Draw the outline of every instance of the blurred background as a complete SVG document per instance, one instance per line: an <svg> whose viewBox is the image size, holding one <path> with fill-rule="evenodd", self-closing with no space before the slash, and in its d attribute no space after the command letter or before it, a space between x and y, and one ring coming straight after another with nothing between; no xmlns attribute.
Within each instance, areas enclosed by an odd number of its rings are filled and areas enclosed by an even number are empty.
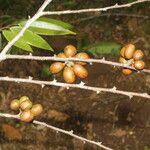
<svg viewBox="0 0 150 150"><path fill-rule="evenodd" d="M9 104L12 99L17 98L23 95L27 95L32 99L34 103L42 103L44 110L43 115L37 119L67 130L73 130L74 133L92 140L99 141L108 146L117 150L146 150L150 149L150 104L149 100L135 97L131 100L125 96L106 93L95 94L94 92L77 89L67 89L59 87L51 87L47 86L43 88L37 85L17 83L0 82L0 112L14 113L9 108ZM146 68L150 68L150 2L145 2L133 6L129 8L114 9L106 12L101 12L55 16L46 16L48 17L60 20L72 24L77 35L53 36L45 37L49 43L54 49L56 53L62 51L65 46L70 43L76 46L79 50L86 49L90 53L92 58L99 58L106 57L107 60L118 61L119 57L119 51L122 46L130 42L135 44L137 48L143 50L145 55ZM0 118L0 150L52 150L99 150L100 148L80 141L73 138L42 127L5 118ZM129 76L124 76L119 68L102 64L94 64L92 65L87 65L89 75L87 79L83 80L87 85L110 88L116 85L117 89L138 92L146 92L150 94L150 75L145 73L134 73ZM54 77L46 70L52 62L43 62L20 60L9 60L0 63L0 76L25 77L31 76L39 80L52 80ZM0 0L0 30L11 24L13 24L22 19L26 19L30 16L34 15L43 2L43 0ZM135 1L133 0L59 0L53 0L46 9L50 11L57 10L79 9L88 8L96 8L110 6L116 4L123 4ZM35 55L50 55L55 54L36 49L34 52ZM6 40L2 37L1 49L6 44ZM58 80L63 82L61 74L55 76ZM81 81L77 79L77 84ZM22 54L23 52L16 52Z"/></svg>

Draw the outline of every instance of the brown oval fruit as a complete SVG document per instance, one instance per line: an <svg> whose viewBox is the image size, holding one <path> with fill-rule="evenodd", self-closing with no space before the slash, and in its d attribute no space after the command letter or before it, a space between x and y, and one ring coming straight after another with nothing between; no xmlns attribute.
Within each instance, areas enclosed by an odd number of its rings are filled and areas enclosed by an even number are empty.
<svg viewBox="0 0 150 150"><path fill-rule="evenodd" d="M43 109L42 105L40 104L36 104L32 106L34 107L31 108L31 113L35 116L37 116L42 113Z"/></svg>
<svg viewBox="0 0 150 150"><path fill-rule="evenodd" d="M135 46L132 44L128 44L125 46L124 57L124 58L129 59L131 59L132 58L135 51Z"/></svg>
<svg viewBox="0 0 150 150"><path fill-rule="evenodd" d="M18 110L20 106L20 103L18 99L13 99L15 100L12 100L10 104L10 108L13 110Z"/></svg>
<svg viewBox="0 0 150 150"><path fill-rule="evenodd" d="M69 83L73 83L75 80L75 75L73 69L74 68L69 67L65 67L64 71L63 72L63 77L65 81L65 82Z"/></svg>
<svg viewBox="0 0 150 150"><path fill-rule="evenodd" d="M135 69L141 70L144 69L145 65L145 62L141 60L136 60L138 61L134 61L134 65Z"/></svg>
<svg viewBox="0 0 150 150"><path fill-rule="evenodd" d="M67 58L68 57L72 57L76 55L77 51L77 49L72 45L68 45L64 48L64 52Z"/></svg>
<svg viewBox="0 0 150 150"><path fill-rule="evenodd" d="M29 97L27 96L22 96L19 100L20 104L21 103L26 100L29 100Z"/></svg>
<svg viewBox="0 0 150 150"><path fill-rule="evenodd" d="M130 75L132 72L132 70L125 68L123 70L122 68L122 73L125 75Z"/></svg>
<svg viewBox="0 0 150 150"><path fill-rule="evenodd" d="M81 78L86 78L88 76L88 72L82 65L76 64L75 64L73 68L75 75Z"/></svg>
<svg viewBox="0 0 150 150"><path fill-rule="evenodd" d="M54 62L56 63L51 64L50 68L50 72L54 74L57 73L59 73L64 67L64 63L58 62Z"/></svg>
<svg viewBox="0 0 150 150"><path fill-rule="evenodd" d="M22 110L26 110L31 108L32 106L32 102L30 100L27 100L23 101L21 104L20 102L20 107Z"/></svg>
<svg viewBox="0 0 150 150"><path fill-rule="evenodd" d="M90 58L88 54L84 52L79 52L81 53L77 53L75 57L77 58L84 59L89 59ZM86 62L77 62L77 64L84 65L86 65Z"/></svg>
<svg viewBox="0 0 150 150"><path fill-rule="evenodd" d="M34 117L30 110L26 110L22 112L21 112L20 116L20 120L26 122L31 122L32 121Z"/></svg>
<svg viewBox="0 0 150 150"><path fill-rule="evenodd" d="M127 60L125 58L121 57L120 56L119 61L120 63L125 64L127 63Z"/></svg>
<svg viewBox="0 0 150 150"><path fill-rule="evenodd" d="M120 52L120 54L123 58L124 57L125 49L127 48L123 47Z"/></svg>
<svg viewBox="0 0 150 150"><path fill-rule="evenodd" d="M136 50L133 55L133 59L135 60L139 60L143 58L144 57L144 53L140 50Z"/></svg>
<svg viewBox="0 0 150 150"><path fill-rule="evenodd" d="M62 58L66 58L66 55L62 52L58 54L57 57Z"/></svg>

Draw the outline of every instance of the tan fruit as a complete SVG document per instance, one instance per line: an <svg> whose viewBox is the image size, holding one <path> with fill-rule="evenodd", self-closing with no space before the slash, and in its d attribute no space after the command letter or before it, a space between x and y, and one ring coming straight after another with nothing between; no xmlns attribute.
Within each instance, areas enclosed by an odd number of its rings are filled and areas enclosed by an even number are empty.
<svg viewBox="0 0 150 150"><path fill-rule="evenodd" d="M24 100L24 101L20 103L20 106L21 110L26 110L31 108L32 106L32 102L29 100Z"/></svg>
<svg viewBox="0 0 150 150"><path fill-rule="evenodd" d="M88 76L88 72L82 65L76 64L75 64L73 68L75 75L81 78L86 78Z"/></svg>
<svg viewBox="0 0 150 150"><path fill-rule="evenodd" d="M32 121L34 117L30 110L26 110L22 112L21 112L20 116L20 120L26 122L31 122Z"/></svg>
<svg viewBox="0 0 150 150"><path fill-rule="evenodd" d="M122 73L125 75L130 75L132 72L132 70L125 68L123 70L122 68Z"/></svg>
<svg viewBox="0 0 150 150"><path fill-rule="evenodd" d="M131 59L132 58L135 51L135 46L132 44L128 44L125 46L124 57L124 58L129 59Z"/></svg>
<svg viewBox="0 0 150 150"><path fill-rule="evenodd" d="M37 116L42 113L43 109L42 105L40 104L36 104L32 106L34 107L31 108L31 113L35 116Z"/></svg>
<svg viewBox="0 0 150 150"><path fill-rule="evenodd" d="M58 54L57 57L62 58L66 58L66 55L62 52Z"/></svg>
<svg viewBox="0 0 150 150"><path fill-rule="evenodd" d="M73 83L75 80L75 75L73 69L70 67L65 67L64 71L63 72L63 77L65 81L65 82L69 83Z"/></svg>
<svg viewBox="0 0 150 150"><path fill-rule="evenodd" d="M77 53L75 57L77 58L84 59L89 59L90 58L88 54L84 52L79 52L81 53ZM77 62L77 64L84 65L86 65L86 62Z"/></svg>
<svg viewBox="0 0 150 150"><path fill-rule="evenodd" d="M145 65L145 62L141 60L136 60L138 61L134 61L134 65L135 69L141 70L144 69Z"/></svg>
<svg viewBox="0 0 150 150"><path fill-rule="evenodd" d="M123 47L120 52L120 54L123 58L124 57L125 49L127 48Z"/></svg>
<svg viewBox="0 0 150 150"><path fill-rule="evenodd" d="M28 100L29 100L29 97L25 96L23 96L19 99L20 105L23 101Z"/></svg>
<svg viewBox="0 0 150 150"><path fill-rule="evenodd" d="M10 104L10 108L13 110L18 110L20 106L20 103L18 99L13 99L15 100L12 100Z"/></svg>
<svg viewBox="0 0 150 150"><path fill-rule="evenodd" d="M49 68L51 73L56 74L54 73L59 73L64 67L64 63L58 62L54 62L56 63L51 64L50 68Z"/></svg>
<svg viewBox="0 0 150 150"><path fill-rule="evenodd" d="M72 57L76 55L77 51L77 49L72 45L68 45L64 48L64 52L67 58L68 57Z"/></svg>
<svg viewBox="0 0 150 150"><path fill-rule="evenodd" d="M144 57L144 53L140 50L136 50L133 55L133 59L135 60L139 60L143 58Z"/></svg>
<svg viewBox="0 0 150 150"><path fill-rule="evenodd" d="M127 63L127 60L125 58L121 57L120 56L119 61L120 63L125 64Z"/></svg>

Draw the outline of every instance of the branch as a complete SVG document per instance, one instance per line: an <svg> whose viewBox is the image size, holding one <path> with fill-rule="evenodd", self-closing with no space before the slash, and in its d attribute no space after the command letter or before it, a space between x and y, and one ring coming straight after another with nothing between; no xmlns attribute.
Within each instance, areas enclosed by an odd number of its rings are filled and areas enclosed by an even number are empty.
<svg viewBox="0 0 150 150"><path fill-rule="evenodd" d="M27 60L31 60L46 61L50 61L48 60L55 61L79 61L91 63L99 63L104 64L111 65L119 67L127 68L137 71L135 68L130 66L126 64L123 64L115 62L105 60L105 58L99 59L87 59L71 58L60 58L53 56L52 57L48 56L40 56L24 55L11 55L7 54L4 59L3 57L2 60L7 59L19 59L23 60L23 59ZM150 73L150 70L146 69L144 69L140 71L147 73Z"/></svg>
<svg viewBox="0 0 150 150"><path fill-rule="evenodd" d="M136 4L150 1L150 0L139 0L129 3L120 5L116 4L115 5L102 8L85 9L78 10L74 10L58 11L47 11L43 12L46 7L52 0L45 0L45 1L34 16L28 20L22 29L16 36L15 38L6 45L0 54L0 60L5 57L5 55L12 46L22 37L24 33L30 26L30 25L40 17L46 15L54 15L71 14L80 13L89 12L106 11L111 9L115 9L127 7L131 7L131 6Z"/></svg>
<svg viewBox="0 0 150 150"><path fill-rule="evenodd" d="M74 134L72 130L70 131L68 131L55 127L44 122L39 121L35 120L34 119L32 123L43 126L49 128L58 132L60 132L75 138L80 140L84 142L90 143L98 146L99 147L100 147L106 150L112 150L112 149L102 144L102 142L96 142L92 140L89 140L83 137L79 136L75 134ZM10 118L19 119L19 115L13 115L4 113L0 113L0 117Z"/></svg>
<svg viewBox="0 0 150 150"><path fill-rule="evenodd" d="M119 13L105 13L97 15L90 16L82 18L81 18L77 20L72 21L71 23L78 23L90 20L101 17L105 16L110 17L110 16L121 17L131 17L136 18L149 19L150 17L150 16L142 15L133 14L123 13L117 12Z"/></svg>
<svg viewBox="0 0 150 150"><path fill-rule="evenodd" d="M42 14L42 13L46 7L52 0L45 0L45 1L34 16L28 20L22 29L16 36L16 37L5 46L0 55L0 59L1 57L5 57L5 55L12 46L22 37L25 32L30 26L33 22L37 20Z"/></svg>
<svg viewBox="0 0 150 150"><path fill-rule="evenodd" d="M115 5L102 8L94 8L88 9L74 10L59 11L46 11L41 14L43 15L57 15L72 14L76 14L90 12L106 11L108 10L121 8L130 7L133 5L140 3L147 2L149 2L150 0L138 0L130 3L119 5L116 3Z"/></svg>
<svg viewBox="0 0 150 150"><path fill-rule="evenodd" d="M106 92L110 93L119 94L127 96L131 99L133 96L146 98L149 99L150 99L150 95L149 95L146 93L141 93L131 92L119 90L116 89L116 87L110 88L104 88L88 86L85 86L85 83L81 81L81 83L79 84L72 84L57 82L58 81L54 79L53 81L44 81L36 80L32 80L32 77L27 78L29 79L22 78L18 78L4 77L0 77L0 81L16 82L18 83L22 82L23 83L30 83L40 85L42 86L42 88L46 85L51 85L60 87L64 87L68 89L71 88L76 88L88 90L97 92L98 95L101 92Z"/></svg>

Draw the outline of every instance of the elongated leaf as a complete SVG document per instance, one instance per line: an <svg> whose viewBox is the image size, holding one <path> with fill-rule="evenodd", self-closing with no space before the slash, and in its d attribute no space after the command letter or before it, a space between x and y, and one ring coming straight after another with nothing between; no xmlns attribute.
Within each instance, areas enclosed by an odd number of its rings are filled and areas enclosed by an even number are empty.
<svg viewBox="0 0 150 150"><path fill-rule="evenodd" d="M26 41L22 39L21 39L17 41L14 45L19 48L20 48L29 52L32 52L32 49L28 43L26 43ZM15 33L9 30L3 30L2 33L7 40L10 41L18 34L16 33Z"/></svg>
<svg viewBox="0 0 150 150"><path fill-rule="evenodd" d="M85 50L86 50L94 55L99 54L113 54L118 55L121 47L121 45L117 43L113 42L102 42L100 43L89 45L83 48Z"/></svg>
<svg viewBox="0 0 150 150"><path fill-rule="evenodd" d="M70 29L69 30L73 29L73 26L70 24L59 20L48 18L43 17L38 19L40 21L56 24L54 25L58 25L66 29Z"/></svg>
<svg viewBox="0 0 150 150"><path fill-rule="evenodd" d="M22 38L20 39L24 39L23 40L30 45L40 48L47 50L49 50L53 51L53 50L47 42L40 36L36 34L29 30L26 30ZM10 30L16 34L23 28L17 26L15 27L11 27Z"/></svg>
<svg viewBox="0 0 150 150"><path fill-rule="evenodd" d="M30 30L34 32L35 33L42 35L60 35L73 34L77 34L69 29L71 29L71 25L68 24L57 20L46 18L40 18L40 19L32 23L29 29ZM26 22L27 21L23 21L18 25L23 26L24 26Z"/></svg>

